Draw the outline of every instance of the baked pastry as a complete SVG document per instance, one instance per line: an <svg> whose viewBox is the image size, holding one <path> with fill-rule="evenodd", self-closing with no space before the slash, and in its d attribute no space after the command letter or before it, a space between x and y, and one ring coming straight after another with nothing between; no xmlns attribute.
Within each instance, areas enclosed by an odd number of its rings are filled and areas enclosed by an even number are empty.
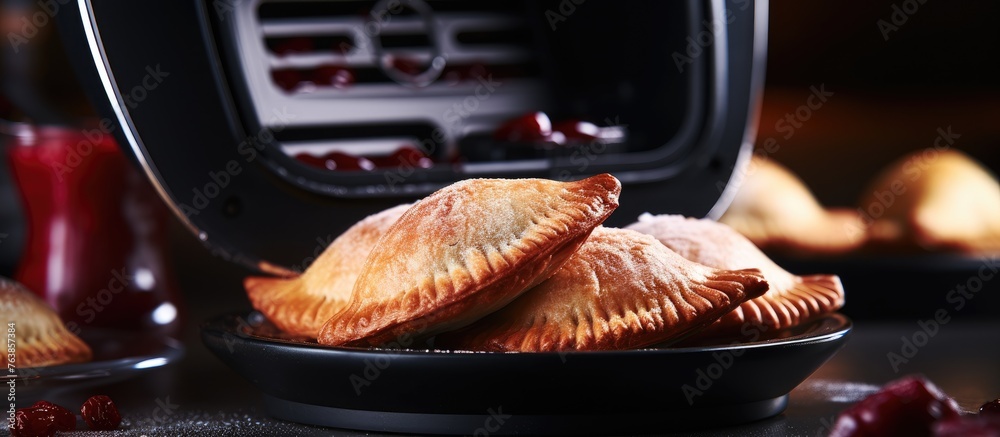
<svg viewBox="0 0 1000 437"><path fill-rule="evenodd" d="M758 270L717 270L684 259L651 237L632 230L598 227L575 255L549 279L524 294L509 305L465 329L439 336L438 340L444 346L473 351L514 351L525 352L583 350L617 350L638 348L678 339L713 322L746 300L761 295L769 286Z"/></svg>
<svg viewBox="0 0 1000 437"><path fill-rule="evenodd" d="M857 248L865 241L865 228L860 216L856 211L844 209L824 209L800 179L772 160L753 156L733 202L719 221L732 227L763 249L774 249L813 253L841 253Z"/></svg>
<svg viewBox="0 0 1000 437"><path fill-rule="evenodd" d="M873 245L887 247L919 246L931 250L950 250L973 254L1000 253L1000 185L994 175L964 153L949 149L930 154L924 151L916 152L897 161L881 173L866 190L860 206L873 220L867 232Z"/></svg>
<svg viewBox="0 0 1000 437"><path fill-rule="evenodd" d="M539 179L471 179L452 184L419 201L392 226L371 254L356 284L348 307L324 324L317 342L326 345L373 346L387 344L404 336L427 336L466 325L504 306L525 291L552 275L586 239L589 234L617 208L620 183L611 175L604 174L573 182L561 182Z"/></svg>
<svg viewBox="0 0 1000 437"><path fill-rule="evenodd" d="M253 307L262 313L280 329L289 334L315 339L324 323L336 313L345 307L368 254L372 251L380 237L387 231L410 206L406 204L394 207L365 218L351 227L333 241L301 275L290 273L269 265L262 266L263 271L282 277L249 277L244 280L244 285Z"/></svg>
<svg viewBox="0 0 1000 437"><path fill-rule="evenodd" d="M706 219L694 219L676 215L658 215L643 214L637 222L626 227L652 236L684 258L713 268L728 269L759 268L770 287L764 295L745 302L701 332L699 336L736 336L750 328L765 332L792 327L815 317L835 311L844 305L844 291L839 276L833 275L796 276L781 268L756 247L752 242L728 226Z"/></svg>
<svg viewBox="0 0 1000 437"><path fill-rule="evenodd" d="M5 278L0 278L0 320L7 324L14 323L14 339L16 348L11 352L14 356L13 365L19 368L41 367L89 361L93 355L87 344L66 328L60 318L47 303L18 283Z"/></svg>

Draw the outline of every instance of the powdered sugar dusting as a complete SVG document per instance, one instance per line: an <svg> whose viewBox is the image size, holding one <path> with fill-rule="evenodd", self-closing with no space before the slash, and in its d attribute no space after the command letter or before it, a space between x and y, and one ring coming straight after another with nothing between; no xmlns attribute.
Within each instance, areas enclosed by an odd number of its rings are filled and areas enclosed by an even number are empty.
<svg viewBox="0 0 1000 437"><path fill-rule="evenodd" d="M395 308L380 319L373 320L370 331L382 326L403 323L465 298L504 276L525 273L519 266L542 254L547 254L597 225L617 206L617 193L621 185L609 174L570 183L539 179L471 179L458 182L436 192L416 204L402 216L377 245L357 282L351 305L341 317L350 318L381 308ZM458 316L474 320L492 309L488 305ZM510 300L523 290L508 290ZM406 298L407 293L421 294L417 299ZM412 305L399 306L399 301L416 302ZM531 278L524 278L522 287L532 283ZM509 265L500 270L501 258Z"/></svg>
<svg viewBox="0 0 1000 437"><path fill-rule="evenodd" d="M745 237L726 225L707 219L686 218L680 215L664 215L654 216L647 213L640 217L639 221L625 227L654 237L664 245L685 258L710 267L731 270L754 268L761 269L772 290L790 288L796 281L796 277L776 264Z"/></svg>

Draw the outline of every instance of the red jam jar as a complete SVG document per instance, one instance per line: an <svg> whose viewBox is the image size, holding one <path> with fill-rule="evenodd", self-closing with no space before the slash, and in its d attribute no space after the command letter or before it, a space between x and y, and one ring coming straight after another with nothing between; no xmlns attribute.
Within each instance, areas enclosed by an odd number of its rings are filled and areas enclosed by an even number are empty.
<svg viewBox="0 0 1000 437"><path fill-rule="evenodd" d="M180 323L180 306L174 277L169 268L166 253L167 208L144 176L126 159L110 132L114 127L106 122L90 128L20 126L8 140L6 149L13 176L25 207L28 230L25 249L16 272L16 279L41 296L56 310L70 329L79 332L94 328L106 328L176 336Z"/></svg>

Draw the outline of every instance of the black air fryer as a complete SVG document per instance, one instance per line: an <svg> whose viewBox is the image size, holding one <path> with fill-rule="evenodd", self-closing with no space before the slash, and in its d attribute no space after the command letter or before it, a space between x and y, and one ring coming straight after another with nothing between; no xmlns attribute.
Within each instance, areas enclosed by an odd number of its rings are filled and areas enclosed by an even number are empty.
<svg viewBox="0 0 1000 437"><path fill-rule="evenodd" d="M457 180L478 177L575 179L609 171L623 182L621 206L607 224L624 226L643 212L720 216L733 192L730 177L749 155L762 86L766 40L767 4L759 1L464 1L460 0L308 1L244 0L150 0L123 5L107 0L79 0L66 5L57 17L81 79L104 117L123 127L114 131L185 224L220 255L253 266L260 260L296 267L360 218L400 203L412 201Z"/></svg>

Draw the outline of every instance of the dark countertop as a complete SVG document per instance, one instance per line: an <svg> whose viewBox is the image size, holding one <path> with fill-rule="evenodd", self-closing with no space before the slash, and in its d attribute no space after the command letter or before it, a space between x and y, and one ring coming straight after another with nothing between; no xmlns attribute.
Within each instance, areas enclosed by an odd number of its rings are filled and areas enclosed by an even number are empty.
<svg viewBox="0 0 1000 437"><path fill-rule="evenodd" d="M953 320L945 324L914 353L902 354L903 338L911 338L922 329L916 319L911 323L902 322L883 323L858 322L847 346L791 393L787 409L776 417L749 424L675 435L716 436L740 435L809 436L826 435L839 411L891 380L913 373L922 373L955 398L965 411L974 411L984 402L1000 396L1000 321ZM45 394L47 399L69 406L78 405L91 394L106 393L119 403L126 421L121 430L113 433L78 433L85 435L171 436L180 435L373 435L366 433L298 425L271 419L260 409L260 397L256 389L216 360L198 341L194 327L185 333L186 355L178 363L150 371L142 376L103 387L95 387ZM896 369L889 357L894 352L907 361L896 360ZM663 430L669 436L670 424L664 423ZM923 334L916 334L918 343L923 343ZM414 402L419 402L419 394L413 392ZM35 400L19 398L19 404Z"/></svg>
<svg viewBox="0 0 1000 437"><path fill-rule="evenodd" d="M842 275L848 295L845 313L855 318L854 329L844 348L791 393L786 412L775 417L750 424L670 435L671 423L663 423L664 435L727 436L825 436L838 412L889 381L913 373L922 373L958 401L965 411L977 410L981 404L1000 397L1000 301L1000 284L989 283L970 304L958 312L946 298L949 290L977 272L981 260L956 266L945 265L934 259L906 269L887 262L864 261L859 268L843 263L806 263L787 267L797 273L830 272ZM260 392L217 359L201 343L198 323L226 313L251 310L241 284L248 271L210 255L197 240L175 225L171 240L172 260L184 301L181 307L187 322L181 335L187 351L177 363L149 371L140 377L100 387L69 389L43 395L46 399L74 409L93 394L108 394L119 404L126 421L121 430L111 433L77 433L73 435L173 436L182 435L271 435L336 436L373 435L366 433L298 425L270 419L262 410ZM904 363L894 370L887 355L901 352L902 337L912 338L921 328L919 322L928 320L939 309L949 310L952 318ZM29 405L39 399L18 394L18 406ZM919 307L902 308L899 300L923 302ZM408 393L419 403L419 393ZM881 278L883 283L871 285L873 280Z"/></svg>

